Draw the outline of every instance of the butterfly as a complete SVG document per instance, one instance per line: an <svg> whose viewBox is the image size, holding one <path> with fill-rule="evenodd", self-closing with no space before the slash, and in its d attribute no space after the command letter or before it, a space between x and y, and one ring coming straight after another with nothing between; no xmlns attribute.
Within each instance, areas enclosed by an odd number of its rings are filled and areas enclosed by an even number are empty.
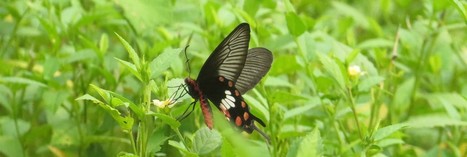
<svg viewBox="0 0 467 157"><path fill-rule="evenodd" d="M267 135L258 129L253 122L259 122L264 128L266 125L262 120L252 114L248 105L241 96L254 87L269 70L273 59L272 53L268 49L260 47L249 49L250 31L249 23L241 23L221 42L208 58L202 67L200 72L196 80L187 77L184 81L188 88L188 94L195 99L195 103L199 100L204 117L205 124L211 129L213 128L213 122L212 111L208 99L225 115L226 119L244 131L251 134L255 129L268 140Z"/></svg>

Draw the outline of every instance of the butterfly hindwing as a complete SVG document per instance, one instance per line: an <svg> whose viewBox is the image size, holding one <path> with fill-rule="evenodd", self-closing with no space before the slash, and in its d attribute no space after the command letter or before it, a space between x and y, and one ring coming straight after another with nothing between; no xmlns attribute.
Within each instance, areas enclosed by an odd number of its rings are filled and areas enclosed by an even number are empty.
<svg viewBox="0 0 467 157"><path fill-rule="evenodd" d="M215 94L211 94L205 93L208 97L219 110L224 113L225 117L234 124L238 127L242 128L245 132L251 133L253 130L252 126L254 121L258 121L261 125L265 126L264 122L252 114L250 112L249 106L244 100L242 96L240 91L236 88L234 82L224 77L220 76L216 79L218 80L213 80L211 85L219 87L215 89Z"/></svg>
<svg viewBox="0 0 467 157"><path fill-rule="evenodd" d="M269 70L270 69L273 58L272 53L268 50L264 48L253 48L248 51L248 52L246 61L244 67L241 72L241 73L236 82L236 83L235 87L243 94L245 93L254 87Z"/></svg>

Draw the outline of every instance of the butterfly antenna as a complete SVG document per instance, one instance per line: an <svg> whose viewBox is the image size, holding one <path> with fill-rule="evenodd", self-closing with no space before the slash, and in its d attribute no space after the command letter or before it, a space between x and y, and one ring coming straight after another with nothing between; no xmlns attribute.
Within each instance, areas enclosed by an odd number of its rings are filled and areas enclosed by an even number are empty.
<svg viewBox="0 0 467 157"><path fill-rule="evenodd" d="M254 129L255 130L265 138L268 144L270 144L270 139L268 135L261 130L253 123L252 123L250 127Z"/></svg>
<svg viewBox="0 0 467 157"><path fill-rule="evenodd" d="M184 49L184 52L186 60L185 64L186 63L189 75L190 78L191 72L190 66L189 64L189 60L187 54L187 50L191 41L193 34L193 33L189 36L188 40Z"/></svg>
<svg viewBox="0 0 467 157"><path fill-rule="evenodd" d="M182 116L178 117L177 120L180 121L181 121L187 117L194 111L195 105L197 101L195 101L191 103L190 104L183 113ZM187 113L185 113L189 110L190 106L193 106L191 110Z"/></svg>

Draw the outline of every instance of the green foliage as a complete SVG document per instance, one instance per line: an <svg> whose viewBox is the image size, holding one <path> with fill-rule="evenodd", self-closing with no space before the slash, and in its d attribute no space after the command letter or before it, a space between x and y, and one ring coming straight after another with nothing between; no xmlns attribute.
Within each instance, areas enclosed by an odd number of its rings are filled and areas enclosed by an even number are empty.
<svg viewBox="0 0 467 157"><path fill-rule="evenodd" d="M218 0L198 1L133 0L109 1L87 0L41 1L8 0L0 2L0 80L0 156L239 156L467 156L467 32L467 2L457 0L397 1L308 1L300 0L222 1ZM194 78L210 53L234 27L243 21L251 25L251 47L265 47L273 52L274 60L271 70L255 88L244 95L253 113L268 125L259 128L271 137L270 144L259 133L246 134L233 127L214 106L214 129L210 130L205 126L202 114L197 104L192 114L183 120L178 119L193 100L187 95L181 95L177 102L173 102L173 95L186 92L178 88L187 76Z"/></svg>

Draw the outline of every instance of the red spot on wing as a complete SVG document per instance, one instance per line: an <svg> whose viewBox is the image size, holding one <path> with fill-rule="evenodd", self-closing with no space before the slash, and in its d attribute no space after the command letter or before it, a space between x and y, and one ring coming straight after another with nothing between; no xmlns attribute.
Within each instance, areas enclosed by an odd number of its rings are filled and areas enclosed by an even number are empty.
<svg viewBox="0 0 467 157"><path fill-rule="evenodd" d="M241 106L242 108L246 108L246 103L243 101L241 101Z"/></svg>
<svg viewBox="0 0 467 157"><path fill-rule="evenodd" d="M239 97L240 95L239 91L237 90L235 90L235 96Z"/></svg>
<svg viewBox="0 0 467 157"><path fill-rule="evenodd" d="M241 126L242 125L242 121L240 117L241 116L237 116L235 120L235 123L237 126Z"/></svg>
<svg viewBox="0 0 467 157"><path fill-rule="evenodd" d="M249 118L249 116L248 112L244 112L243 118L246 120L250 119Z"/></svg>

